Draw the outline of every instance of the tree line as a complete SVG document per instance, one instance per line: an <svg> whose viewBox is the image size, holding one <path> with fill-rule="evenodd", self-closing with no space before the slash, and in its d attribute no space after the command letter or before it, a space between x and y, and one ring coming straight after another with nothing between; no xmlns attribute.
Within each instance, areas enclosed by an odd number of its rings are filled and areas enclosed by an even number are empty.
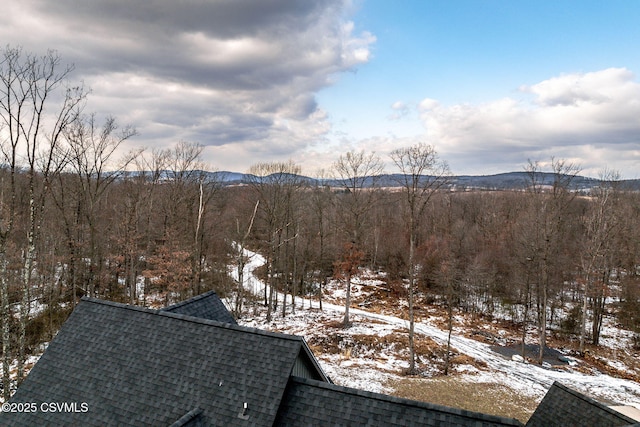
<svg viewBox="0 0 640 427"><path fill-rule="evenodd" d="M261 291L260 302L267 307L267 319L296 310L291 299L302 295L322 300L323 288L331 278L343 281L347 297L344 324L348 326L351 279L363 268L385 272L390 293L408 301L410 372L415 370L413 331L416 302L434 301L448 307L450 322L457 309L482 316L505 310L522 329L537 328L542 351L550 325L567 332L584 346L599 343L604 316L615 315L617 322L638 332L640 309L640 194L618 188L616 173L606 172L600 186L586 196L571 189L579 167L553 158L548 168L531 161L527 168L526 191L450 191L446 184L451 172L431 145L419 144L394 150L388 160L364 151L341 154L329 168L316 174L341 183L339 187L327 185L328 180L305 181L300 166L291 161L256 163L250 169L246 185L227 186L219 175L207 174L200 144L181 141L171 148L118 154L122 143L136 136L135 128L120 125L115 117L101 118L85 112L87 89L67 83L72 68L64 67L55 51L38 58L15 48L5 48L0 59L0 126L2 157L0 172L0 309L4 397L10 395L9 366L16 359L18 382L23 379L26 356L42 343L50 340L82 296L146 305L171 303L213 289L228 300L236 316L243 316L249 296L241 274L239 283L231 280L228 269L245 266L244 248L261 253L267 261L259 273L267 285ZM385 159L397 168L398 186L392 189L379 186ZM551 171L555 178L552 185L541 184L542 173Z"/></svg>

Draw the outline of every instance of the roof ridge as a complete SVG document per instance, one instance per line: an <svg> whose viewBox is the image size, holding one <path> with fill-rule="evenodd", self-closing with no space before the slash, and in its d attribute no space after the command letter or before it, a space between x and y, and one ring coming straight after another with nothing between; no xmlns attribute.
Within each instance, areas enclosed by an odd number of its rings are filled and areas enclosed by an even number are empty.
<svg viewBox="0 0 640 427"><path fill-rule="evenodd" d="M97 298L85 296L81 298L81 302L86 302L98 304L111 306L113 307L127 309L136 311L145 312L149 314L155 314L158 310L147 307L129 304L113 301L105 300Z"/></svg>
<svg viewBox="0 0 640 427"><path fill-rule="evenodd" d="M184 415L172 424L171 425L170 427L182 427L186 426L192 421L198 417L203 413L202 409L198 408L196 408L191 410Z"/></svg>
<svg viewBox="0 0 640 427"><path fill-rule="evenodd" d="M564 391L573 395L573 396L590 404L595 405L609 413L622 419L625 421L637 421L615 410L591 397L584 394L576 391L566 386L558 381L554 381L551 387L556 387Z"/></svg>
<svg viewBox="0 0 640 427"><path fill-rule="evenodd" d="M197 295L188 299L171 305L160 309L161 311L165 311L172 310L205 298L210 296L214 294L217 295L215 291L213 289L202 294Z"/></svg>
<svg viewBox="0 0 640 427"><path fill-rule="evenodd" d="M476 419L478 418L489 421L499 421L506 424L521 426L524 425L515 418L511 418L488 414L442 405L403 398L385 394L372 392L364 390L343 386L332 383L323 382L311 379L294 376L290 376L290 380L302 384L328 389L334 391L382 401L390 401L398 404L416 406L431 410L450 413L461 416Z"/></svg>
<svg viewBox="0 0 640 427"><path fill-rule="evenodd" d="M154 309L117 302L90 297L82 297L81 301L110 306L117 308L131 310L141 312L148 314L162 316L190 322L208 325L226 329L230 329L248 333L296 341L305 342L303 337L295 335L269 331L256 328L212 320L203 318L165 311L161 309Z"/></svg>

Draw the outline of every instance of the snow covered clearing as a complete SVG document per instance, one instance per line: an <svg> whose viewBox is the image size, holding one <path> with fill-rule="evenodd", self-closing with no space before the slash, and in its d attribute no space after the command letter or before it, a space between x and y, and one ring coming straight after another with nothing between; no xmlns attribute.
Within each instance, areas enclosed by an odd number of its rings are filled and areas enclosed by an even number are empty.
<svg viewBox="0 0 640 427"><path fill-rule="evenodd" d="M407 335L408 321L393 315L379 313L360 308L349 308L354 326L338 331L344 310L344 305L323 302L323 311L320 311L316 300L297 298L295 315L289 306L286 317L282 317L280 312L274 314L271 324L265 324L264 315L254 308L255 317L239 319L240 324L300 335L306 338L328 375L339 384L377 392L391 392L386 385L393 378L398 378L408 365L406 349L398 348L397 340L378 339L387 346L374 346L375 350L359 349L357 345L349 346L349 337L370 335L378 338ZM455 366L460 379L468 382L501 384L519 393L541 399L554 381L558 381L565 385L606 403L628 405L640 405L640 385L635 381L613 377L594 369L582 369L590 373L581 372L573 364L560 367L542 366L512 360L491 349L492 345L462 336L454 330L450 343L456 351L480 362L480 366L462 363ZM437 327L433 318L416 319L415 329L417 337L429 338L440 344L446 344L448 332ZM243 276L251 283L251 291L263 293L265 284L251 273L265 262L261 255L246 250L247 262ZM333 333L343 334L337 351L329 352L323 351L321 338L328 337L327 324L335 326ZM613 348L627 332L612 328L607 330L605 345L611 344ZM622 371L629 370L627 366L611 360L610 366ZM360 288L357 283L352 289L352 296L358 294ZM282 301L281 293L277 298Z"/></svg>

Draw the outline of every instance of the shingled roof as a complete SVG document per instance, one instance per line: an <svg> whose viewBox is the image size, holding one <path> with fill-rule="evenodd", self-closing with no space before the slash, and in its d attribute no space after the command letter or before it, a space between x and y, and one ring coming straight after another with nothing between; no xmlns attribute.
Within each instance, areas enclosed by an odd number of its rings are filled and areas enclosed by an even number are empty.
<svg viewBox="0 0 640 427"><path fill-rule="evenodd" d="M526 427L581 426L606 426L610 427L636 425L636 421L606 406L587 396L569 388L555 381L527 423Z"/></svg>
<svg viewBox="0 0 640 427"><path fill-rule="evenodd" d="M20 426L49 425L181 425L272 426L290 375L307 375L319 380L327 380L301 337L268 332L169 312L152 310L93 299L84 298L79 304L11 400L16 403L35 402L38 407L44 402L76 402L79 412L0 413L0 424ZM81 403L86 403L86 411L82 411Z"/></svg>
<svg viewBox="0 0 640 427"><path fill-rule="evenodd" d="M115 426L124 425L145 425L181 427L227 426L323 426L327 425L390 426L422 425L427 426L523 426L518 420L490 415L368 392L332 384L323 372L303 338L238 326L213 291L161 310L154 310L88 298L82 300L10 401L14 403L31 403L34 412L0 413L0 424L16 426L51 425ZM631 425L636 421L558 383L554 383L526 426L593 425L622 426ZM62 410L46 411L51 403L61 405Z"/></svg>
<svg viewBox="0 0 640 427"><path fill-rule="evenodd" d="M211 320L233 324L238 324L214 290L205 293L162 309L160 310Z"/></svg>
<svg viewBox="0 0 640 427"><path fill-rule="evenodd" d="M291 377L276 420L277 426L329 426L342 425L365 426L450 426L466 427L511 426L524 426L521 422L515 419L495 416L427 403L414 401L296 377Z"/></svg>

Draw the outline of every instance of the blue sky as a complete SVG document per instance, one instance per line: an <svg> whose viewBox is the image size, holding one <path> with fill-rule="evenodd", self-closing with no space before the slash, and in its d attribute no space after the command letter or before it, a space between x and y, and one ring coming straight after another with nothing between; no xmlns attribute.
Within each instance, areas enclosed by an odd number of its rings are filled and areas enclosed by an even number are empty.
<svg viewBox="0 0 640 427"><path fill-rule="evenodd" d="M318 96L320 106L330 112L336 132L357 140L372 138L386 134L401 137L415 136L425 131L424 124L417 120L415 107L425 98L433 99L448 107L463 104L477 106L507 97L524 102L531 101L531 95L521 89L558 76L595 72L612 68L625 68L634 73L640 69L638 50L640 31L637 20L640 15L640 2L626 1L599 2L591 1L407 1L400 2L365 1L353 18L356 30L370 32L377 38L371 49L371 59L355 72L342 74L338 82L320 92ZM524 153L520 162L497 164L486 170L481 162L456 165L456 158L448 159L454 171L461 165L462 172L478 174L521 169L533 153ZM602 168L616 168L616 164L586 164L589 174L597 175ZM638 177L633 169L640 166L636 153L635 163L622 166L626 176ZM402 111L393 111L393 104L404 106ZM548 157L532 158L548 162ZM438 140L429 141L439 148ZM576 158L574 163L581 164L581 158ZM494 155L500 156L499 148Z"/></svg>
<svg viewBox="0 0 640 427"><path fill-rule="evenodd" d="M640 178L640 29L640 1L413 0L204 0L178 4L172 0L149 0L145 2L102 0L80 3L75 0L24 0L7 4L0 22L0 40L36 54L55 48L64 61L75 64L73 79L83 81L92 91L86 110L100 116L115 115L120 123L134 125L140 133L127 148L141 147L165 149L184 139L204 145L203 157L211 169L244 171L257 162L294 160L311 176L320 168L328 169L339 155L351 150L375 151L393 171L387 155L392 149L421 142L433 144L455 174L486 174L522 170L529 159L547 165L553 156L579 165L585 175L596 176L606 168L618 171L625 178Z"/></svg>
<svg viewBox="0 0 640 427"><path fill-rule="evenodd" d="M591 1L461 1L408 1L394 2L373 0L362 2L360 10L353 17L357 32L368 31L375 35L376 41L371 48L372 59L354 75L346 74L338 85L329 88L320 97L328 102L339 97L349 98L348 92L355 89L359 95L377 95L379 100L393 102L398 99L413 99L417 102L422 95L438 99L446 103L481 102L504 96L512 96L521 85L530 85L563 73L586 72L615 67L635 68L640 61L638 54L640 3L632 1L595 2Z"/></svg>

